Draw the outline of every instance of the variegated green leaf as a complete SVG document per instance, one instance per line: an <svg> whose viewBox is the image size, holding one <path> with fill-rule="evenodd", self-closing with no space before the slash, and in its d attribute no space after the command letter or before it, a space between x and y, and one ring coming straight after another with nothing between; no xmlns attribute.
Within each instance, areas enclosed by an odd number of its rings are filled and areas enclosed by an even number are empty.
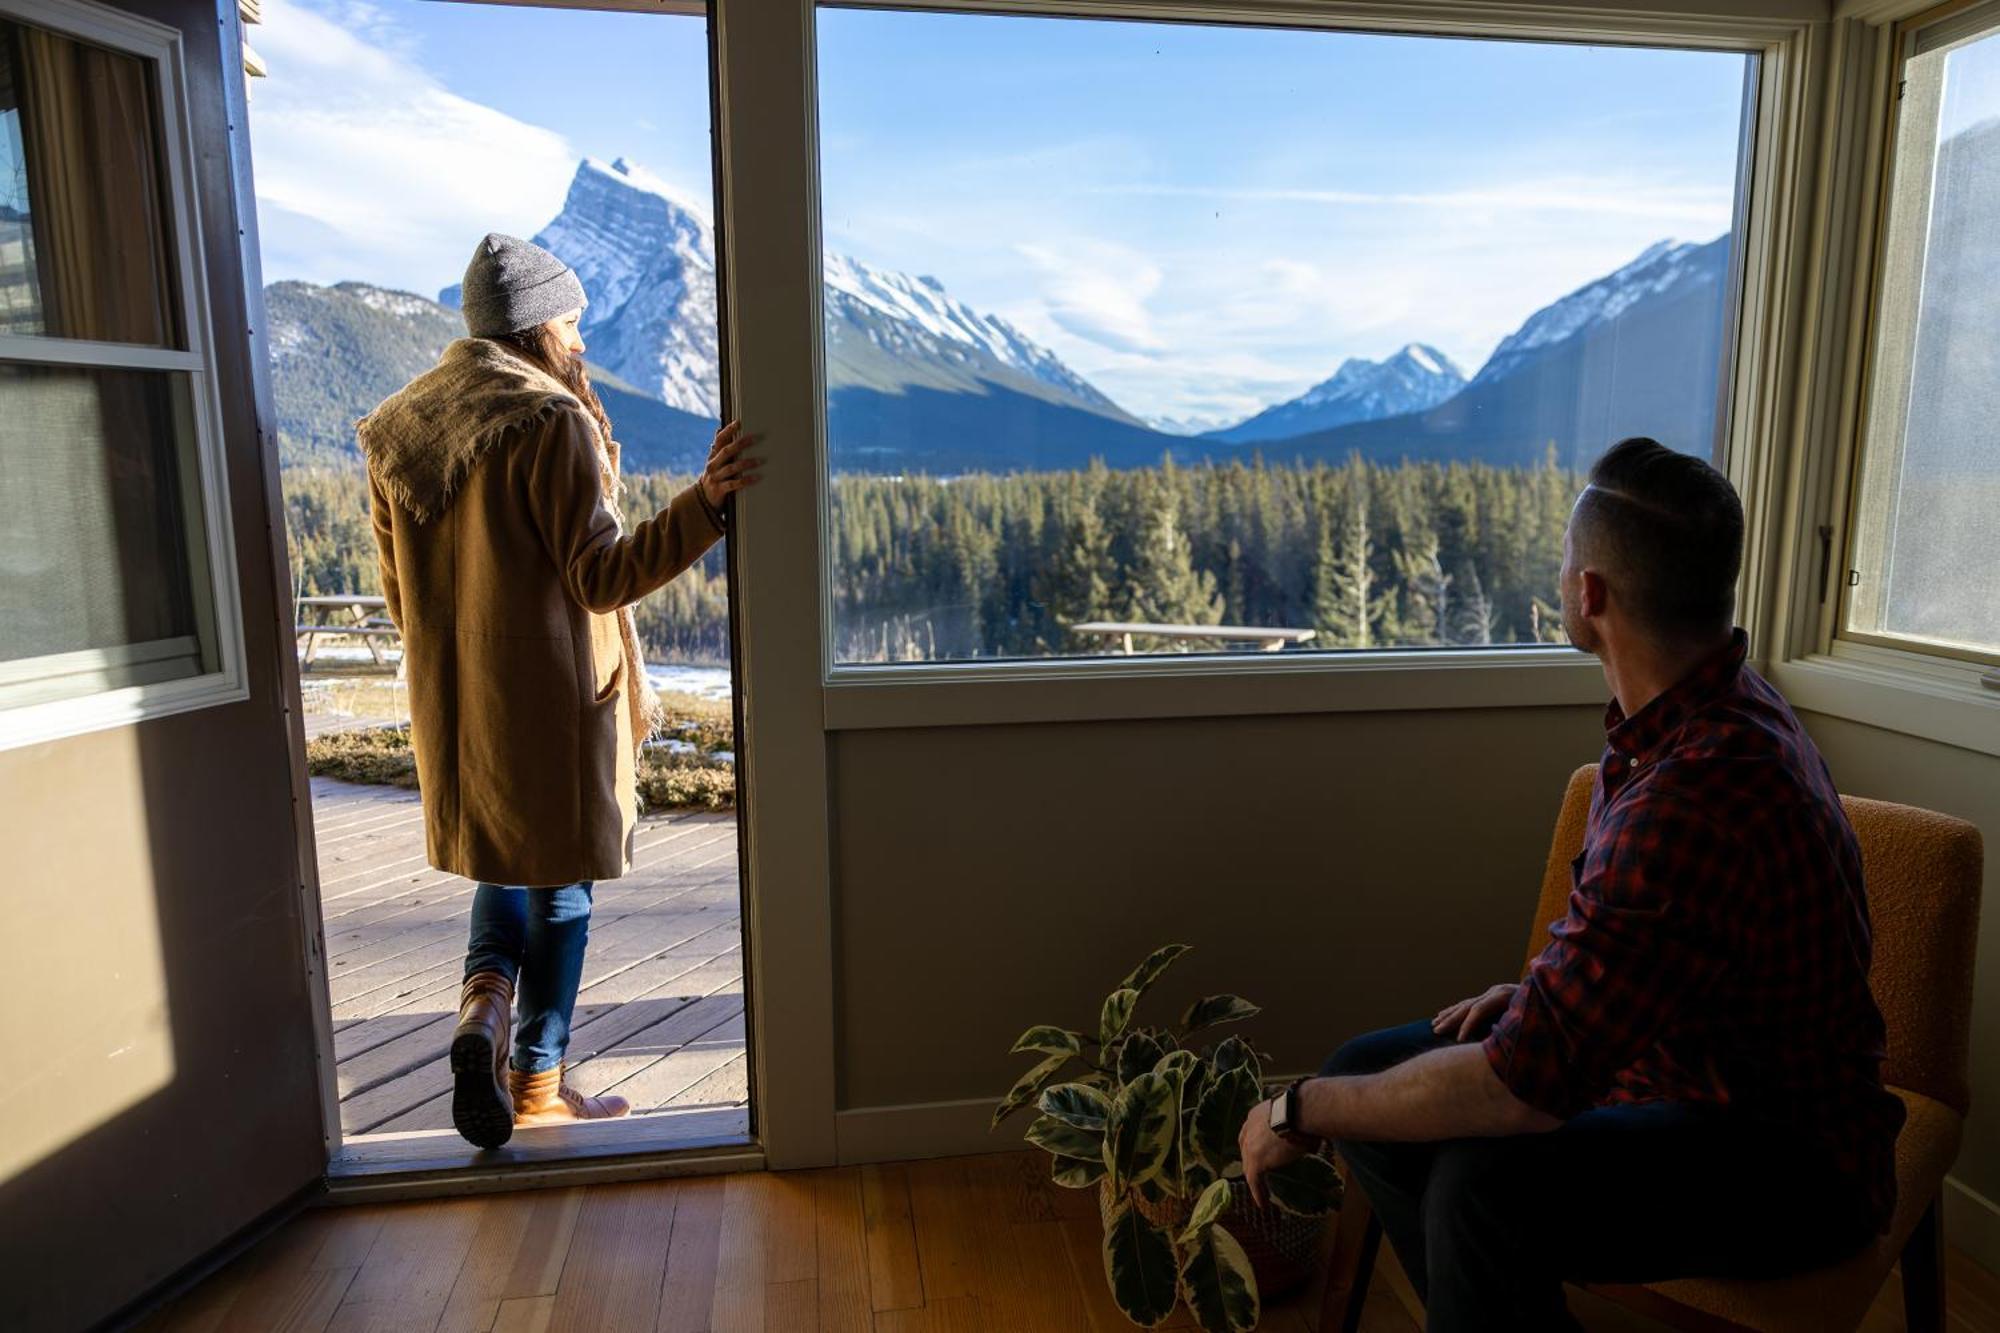
<svg viewBox="0 0 2000 1333"><path fill-rule="evenodd" d="M1101 1159L1082 1161L1058 1157L1052 1159L1052 1179L1054 1183L1065 1188L1080 1189L1093 1186L1105 1176L1105 1168Z"/></svg>
<svg viewBox="0 0 2000 1333"><path fill-rule="evenodd" d="M1057 1054L1050 1056L1029 1070L1008 1092L996 1109L990 1128L995 1128L1010 1115L1030 1103L1062 1066L1072 1058L1069 1054Z"/></svg>
<svg viewBox="0 0 2000 1333"><path fill-rule="evenodd" d="M1225 1182L1217 1180L1207 1186L1199 1195L1182 1233L1181 1242L1183 1246L1190 1244L1198 1232L1216 1222L1229 1205L1232 1195L1231 1187Z"/></svg>
<svg viewBox="0 0 2000 1333"><path fill-rule="evenodd" d="M1265 1173L1263 1179L1271 1201L1288 1212L1311 1217L1325 1216L1340 1204L1342 1183L1333 1162L1316 1154L1311 1154Z"/></svg>
<svg viewBox="0 0 2000 1333"><path fill-rule="evenodd" d="M1219 1075L1240 1067L1247 1067L1255 1080L1261 1083L1261 1065L1253 1048L1239 1036L1231 1035L1217 1044L1211 1057L1215 1073Z"/></svg>
<svg viewBox="0 0 2000 1333"><path fill-rule="evenodd" d="M1247 1114L1262 1099L1261 1090L1251 1070L1239 1065L1212 1082L1201 1097L1193 1128L1193 1140L1196 1151L1212 1170L1223 1174L1229 1165L1239 1160L1238 1136Z"/></svg>
<svg viewBox="0 0 2000 1333"><path fill-rule="evenodd" d="M1173 1146L1177 1124L1174 1085L1169 1079L1147 1072L1128 1083L1113 1102L1107 1119L1102 1155L1114 1190L1122 1190L1158 1176Z"/></svg>
<svg viewBox="0 0 2000 1333"><path fill-rule="evenodd" d="M1146 1030L1128 1032L1119 1045L1115 1066L1121 1083L1128 1083L1140 1074L1152 1070L1165 1054L1159 1043Z"/></svg>
<svg viewBox="0 0 2000 1333"><path fill-rule="evenodd" d="M1191 1122L1196 1108L1215 1074L1214 1066L1199 1058L1187 1073L1183 1081L1182 1104L1182 1113L1184 1120Z"/></svg>
<svg viewBox="0 0 2000 1333"><path fill-rule="evenodd" d="M1179 1276L1179 1285L1199 1326L1209 1333L1245 1333L1255 1327L1260 1317L1259 1292L1248 1259L1237 1240L1222 1226L1209 1226L1187 1245Z"/></svg>
<svg viewBox="0 0 2000 1333"><path fill-rule="evenodd" d="M1155 951L1133 970L1120 984L1120 989L1130 989L1140 994L1144 993L1172 963L1190 950L1190 946L1179 944L1170 944Z"/></svg>
<svg viewBox="0 0 2000 1333"><path fill-rule="evenodd" d="M1139 994L1130 988L1119 988L1107 997L1101 1009L1099 1041L1102 1046L1108 1047L1126 1030Z"/></svg>
<svg viewBox="0 0 2000 1333"><path fill-rule="evenodd" d="M1083 1160L1103 1160L1103 1132L1082 1129L1044 1114L1031 1124L1025 1136L1027 1141L1055 1156Z"/></svg>
<svg viewBox="0 0 2000 1333"><path fill-rule="evenodd" d="M1225 994L1205 997L1194 1002L1183 1015L1181 1025L1183 1032L1194 1032L1217 1024L1247 1019L1261 1012L1260 1007L1239 996Z"/></svg>
<svg viewBox="0 0 2000 1333"><path fill-rule="evenodd" d="M1081 1051L1082 1034L1048 1025L1038 1025L1025 1031L1012 1048L1013 1053L1034 1051L1050 1054L1075 1054Z"/></svg>
<svg viewBox="0 0 2000 1333"><path fill-rule="evenodd" d="M1081 1082L1071 1082L1052 1086L1041 1094L1038 1104L1044 1114L1080 1129L1102 1133L1110 1108L1110 1098L1097 1088Z"/></svg>
<svg viewBox="0 0 2000 1333"><path fill-rule="evenodd" d="M1154 1066L1155 1072L1165 1073L1171 1070L1180 1073L1184 1086L1193 1071L1199 1067L1199 1059L1194 1052L1180 1049L1167 1051Z"/></svg>
<svg viewBox="0 0 2000 1333"><path fill-rule="evenodd" d="M1102 1251L1106 1277L1114 1301L1129 1320L1142 1327L1156 1327L1171 1316L1177 1304L1177 1272L1172 1244L1166 1231L1151 1224L1129 1202L1121 1201L1106 1220Z"/></svg>

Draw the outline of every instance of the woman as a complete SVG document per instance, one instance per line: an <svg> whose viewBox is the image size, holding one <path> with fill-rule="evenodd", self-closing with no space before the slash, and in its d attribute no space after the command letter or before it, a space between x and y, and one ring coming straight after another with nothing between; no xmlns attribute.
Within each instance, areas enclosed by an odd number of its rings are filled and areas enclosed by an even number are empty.
<svg viewBox="0 0 2000 1333"><path fill-rule="evenodd" d="M616 1117L630 1110L621 1097L581 1095L563 1082L563 1063L587 939L593 882L627 870L636 820L636 758L659 707L643 669L630 606L692 565L724 533L723 501L756 480L758 463L735 422L719 430L701 478L657 514L626 532L619 516L618 444L583 368L578 324L586 299L577 275L546 249L497 233L482 240L465 274L462 302L469 337L450 343L437 363L359 422L387 607L402 635L430 864L477 881L459 1018L451 1049L454 1124L467 1140L487 1149L505 1143L516 1126ZM521 1024L509 1039L517 984Z"/></svg>

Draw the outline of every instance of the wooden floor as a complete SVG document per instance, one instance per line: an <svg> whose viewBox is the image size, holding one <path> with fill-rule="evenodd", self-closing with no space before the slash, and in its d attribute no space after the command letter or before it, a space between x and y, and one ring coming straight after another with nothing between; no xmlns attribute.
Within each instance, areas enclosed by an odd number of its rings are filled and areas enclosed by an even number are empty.
<svg viewBox="0 0 2000 1333"><path fill-rule="evenodd" d="M895 1165L597 1186L431 1202L313 1209L142 1327L176 1333L246 1330L525 1331L856 1333L1126 1333L1131 1327L1109 1301L1102 1269L1094 1194L1054 1188L1040 1153L1013 1153ZM2000 1331L2000 1281L1952 1255L1951 1328L1957 1333ZM1361 1326L1369 1333L1416 1333L1421 1309L1386 1248ZM1314 1330L1319 1294L1310 1290L1268 1310L1261 1328L1297 1333ZM1579 1297L1576 1311L1592 1331L1652 1328L1636 1317ZM1890 1333L1903 1327L1893 1282L1865 1326L1867 1333ZM1168 1327L1190 1328L1184 1309Z"/></svg>
<svg viewBox="0 0 2000 1333"><path fill-rule="evenodd" d="M639 1112L688 1107L743 1107L747 1096L735 821L729 814L652 815L641 822L632 872L595 888L591 936L569 1057L572 1083L588 1093L618 1092ZM343 1137L450 1129L447 1054L461 978L472 884L426 866L420 807L415 793L393 788L357 786L315 778L313 794Z"/></svg>

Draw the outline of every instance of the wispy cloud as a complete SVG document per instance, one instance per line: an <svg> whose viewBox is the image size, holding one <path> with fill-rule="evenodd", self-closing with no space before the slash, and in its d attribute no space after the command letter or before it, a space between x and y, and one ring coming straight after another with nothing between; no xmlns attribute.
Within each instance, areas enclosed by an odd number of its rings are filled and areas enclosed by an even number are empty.
<svg viewBox="0 0 2000 1333"><path fill-rule="evenodd" d="M1148 355L1164 348L1146 301L1161 287L1161 268L1139 252L1099 240L1060 246L1022 244L1015 248L1040 273L1044 311L1050 320L1073 335L1119 353Z"/></svg>
<svg viewBox="0 0 2000 1333"><path fill-rule="evenodd" d="M255 39L273 74L253 89L252 129L267 275L326 282L359 276L429 294L457 277L479 237L493 230L529 235L555 215L579 155L562 135L452 92L418 64L413 48L384 14L368 4L348 3L329 13L295 0L271 0Z"/></svg>
<svg viewBox="0 0 2000 1333"><path fill-rule="evenodd" d="M1407 208L1466 211L1487 214L1570 213L1642 218L1712 227L1727 226L1733 201L1725 192L1699 188L1680 189L1634 184L1584 185L1575 181L1495 188L1418 192L1379 192L1297 187L1242 187L1213 185L1131 184L1091 187L1083 193L1120 196L1211 199L1239 202L1297 203L1359 208Z"/></svg>

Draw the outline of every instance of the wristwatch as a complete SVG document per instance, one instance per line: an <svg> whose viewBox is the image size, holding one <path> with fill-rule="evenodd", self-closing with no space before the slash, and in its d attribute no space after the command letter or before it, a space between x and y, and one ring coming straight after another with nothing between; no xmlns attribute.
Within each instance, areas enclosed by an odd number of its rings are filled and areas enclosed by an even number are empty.
<svg viewBox="0 0 2000 1333"><path fill-rule="evenodd" d="M1270 1100L1270 1127L1277 1136L1296 1146L1310 1148L1317 1147L1318 1140L1300 1129L1302 1110L1300 1090L1305 1078L1299 1078Z"/></svg>

